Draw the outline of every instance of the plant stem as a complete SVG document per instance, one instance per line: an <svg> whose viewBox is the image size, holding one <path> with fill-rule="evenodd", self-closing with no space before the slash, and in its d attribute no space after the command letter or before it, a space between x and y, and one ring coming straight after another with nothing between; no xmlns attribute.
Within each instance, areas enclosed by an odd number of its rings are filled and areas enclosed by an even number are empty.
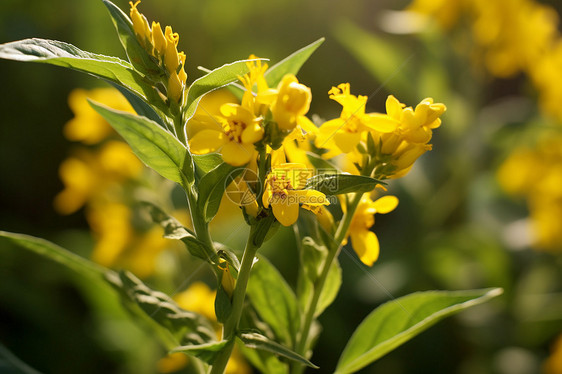
<svg viewBox="0 0 562 374"><path fill-rule="evenodd" d="M320 276L315 284L313 295L307 308L303 326L301 329L301 334L295 351L305 357L311 327L313 322L317 306L328 276L332 263L339 253L342 247L342 243L345 239L356 209L363 195L362 192L354 195L336 231L333 243L329 247L329 251L322 268ZM294 363L292 371L297 373L302 371L304 367L302 364Z"/></svg>
<svg viewBox="0 0 562 374"><path fill-rule="evenodd" d="M254 261L255 255L259 247L254 244L255 226L251 226L250 232L243 255L242 261L234 290L232 296L232 309L230 314L224 324L223 329L223 340L228 340L231 342L226 345L218 355L215 360L212 367L211 374L222 374L224 371L234 347L234 341L243 309L244 301L251 270Z"/></svg>

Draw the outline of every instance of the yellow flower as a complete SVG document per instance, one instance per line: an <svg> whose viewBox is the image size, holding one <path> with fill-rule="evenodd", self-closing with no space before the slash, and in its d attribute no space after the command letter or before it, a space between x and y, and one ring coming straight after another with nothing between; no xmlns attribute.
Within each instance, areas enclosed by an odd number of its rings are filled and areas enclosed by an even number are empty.
<svg viewBox="0 0 562 374"><path fill-rule="evenodd" d="M331 99L336 101L342 105L342 111L340 117L326 122L319 129L315 142L316 147L321 148L326 148L330 151L324 157L330 158L342 153L348 153L354 150L361 140L363 134L367 131L377 131L383 133L392 132L397 126L396 121L390 117L375 113L365 114L365 107L367 100L367 96L356 96L350 94L350 87L349 83L345 83L331 89L329 92Z"/></svg>
<svg viewBox="0 0 562 374"><path fill-rule="evenodd" d="M398 199L394 196L385 196L373 201L368 195L364 195L361 200L356 210L349 228L348 235L351 239L352 245L360 260L366 265L371 266L378 259L379 253L379 242L377 236L370 229L374 224L374 213L385 214L394 210L398 204ZM345 204L342 204L342 209L345 213L346 209Z"/></svg>
<svg viewBox="0 0 562 374"><path fill-rule="evenodd" d="M66 138L72 141L79 141L88 145L98 143L113 133L111 126L90 106L87 100L88 98L100 103L102 103L114 109L130 112L133 112L133 109L126 99L115 88L97 88L92 90L76 89L70 93L68 100L69 105L75 117L67 122L63 130Z"/></svg>
<svg viewBox="0 0 562 374"><path fill-rule="evenodd" d="M263 138L264 131L261 125L261 118L255 118L251 112L242 106L237 104L224 104L220 109L221 117L216 117L215 128L202 130L198 132L190 139L189 143L191 151L195 154L205 154L220 150L220 151L225 162L234 166L241 166L247 164L252 159L256 152L253 144L259 141Z"/></svg>
<svg viewBox="0 0 562 374"><path fill-rule="evenodd" d="M288 74L284 76L277 89L277 95L275 100L271 107L274 121L276 121L280 129L285 130L293 130L301 118L308 112L310 105L312 96L310 88L298 82L297 78L293 74Z"/></svg>
<svg viewBox="0 0 562 374"><path fill-rule="evenodd" d="M273 168L266 178L265 189L262 198L262 203L266 209L271 205L274 215L281 224L288 227L297 221L299 213L300 204L312 207L330 204L323 193L313 190L303 190L308 178L312 177L312 170L307 168L304 164L299 164L285 163Z"/></svg>

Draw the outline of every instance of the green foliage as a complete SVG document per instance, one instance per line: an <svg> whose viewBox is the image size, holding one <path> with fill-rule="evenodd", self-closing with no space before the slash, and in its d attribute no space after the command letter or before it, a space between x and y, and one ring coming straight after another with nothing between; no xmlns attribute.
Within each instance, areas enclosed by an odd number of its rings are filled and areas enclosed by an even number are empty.
<svg viewBox="0 0 562 374"><path fill-rule="evenodd" d="M65 67L93 75L97 77L122 86L139 96L145 99L151 95L152 87L144 82L142 76L134 71L133 67L130 63L115 57L101 55L84 51L70 44L64 42L32 38L0 45L0 58L18 61L45 63Z"/></svg>
<svg viewBox="0 0 562 374"><path fill-rule="evenodd" d="M212 264L216 262L214 250L196 238L195 234L190 230L184 227L178 220L164 212L164 211L154 204L146 201L141 203L148 211L153 221L164 228L164 238L176 240L181 240L185 245L191 255L202 259Z"/></svg>
<svg viewBox="0 0 562 374"><path fill-rule="evenodd" d="M372 191L377 185L381 185L385 183L377 179L365 176L340 173L333 174L322 174L316 175L308 179L305 188L308 189L314 189L328 195L334 195L352 193L363 193Z"/></svg>
<svg viewBox="0 0 562 374"><path fill-rule="evenodd" d="M131 147L136 155L147 165L164 177L178 183L183 186L188 186L194 182L194 175L191 157L187 149L171 134L165 130L156 123L144 117L141 117L130 113L114 110L90 101L93 108L109 122L112 126L127 142Z"/></svg>
<svg viewBox="0 0 562 374"><path fill-rule="evenodd" d="M144 73L153 74L159 72L159 69L152 59L140 44L136 37L133 27L132 22L126 14L117 6L108 0L102 0L108 10L119 37L121 43L127 54L129 60L136 69Z"/></svg>
<svg viewBox="0 0 562 374"><path fill-rule="evenodd" d="M296 51L281 61L272 66L266 71L265 76L266 81L269 87L276 87L286 74L297 74L302 66L310 57L314 52L325 40L323 37L314 42Z"/></svg>
<svg viewBox="0 0 562 374"><path fill-rule="evenodd" d="M418 292L387 302L373 311L357 328L345 348L341 356L336 369L336 373L352 373L366 366L425 330L443 318L484 302L501 294L503 289L496 288L492 289L461 291L436 291Z"/></svg>
<svg viewBox="0 0 562 374"><path fill-rule="evenodd" d="M237 77L246 74L249 70L247 64L248 60L242 60L227 64L226 64L209 72L209 73L194 81L187 92L185 103L184 118L184 124L194 115L200 100L206 94L212 91L232 83L239 79Z"/></svg>
<svg viewBox="0 0 562 374"><path fill-rule="evenodd" d="M213 362L216 356L229 342L225 340L222 341L196 345L192 345L180 346L173 349L170 351L173 353L181 352L198 358L204 361L209 364Z"/></svg>
<svg viewBox="0 0 562 374"><path fill-rule="evenodd" d="M253 266L247 291L252 304L260 316L271 328L274 332L278 340L289 346L293 346L295 337L299 329L299 325L300 315L296 297L292 290L285 280L275 267L268 261L264 257L260 257L257 263Z"/></svg>
<svg viewBox="0 0 562 374"><path fill-rule="evenodd" d="M267 351L313 368L318 369L318 367L305 358L289 349L276 342L269 339L263 335L255 332L240 332L238 336L247 347L250 348Z"/></svg>
<svg viewBox="0 0 562 374"><path fill-rule="evenodd" d="M235 167L223 162L205 174L199 182L199 187L198 206L200 214L203 216L206 222L210 222L214 218L217 213L226 188L231 181L239 175L245 169L240 167Z"/></svg>

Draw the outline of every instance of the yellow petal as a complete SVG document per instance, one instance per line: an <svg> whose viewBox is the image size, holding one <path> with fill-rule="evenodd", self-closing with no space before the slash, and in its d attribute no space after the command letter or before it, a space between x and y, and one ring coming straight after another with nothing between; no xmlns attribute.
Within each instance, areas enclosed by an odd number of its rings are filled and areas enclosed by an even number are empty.
<svg viewBox="0 0 562 374"><path fill-rule="evenodd" d="M378 239L374 233L368 230L359 230L351 233L351 240L353 248L361 261L368 266L372 266L374 262L378 259L379 253L379 243Z"/></svg>
<svg viewBox="0 0 562 374"><path fill-rule="evenodd" d="M162 30L161 26L159 22L154 22L153 20L152 27L152 41L155 47L155 48L162 57L165 53L166 47L166 39Z"/></svg>
<svg viewBox="0 0 562 374"><path fill-rule="evenodd" d="M287 198L283 199L280 199L271 203L274 215L279 222L284 226L290 226L296 222L298 218L299 210L299 204L290 204Z"/></svg>
<svg viewBox="0 0 562 374"><path fill-rule="evenodd" d="M384 133L389 133L395 130L398 126L399 122L391 117L391 116L378 113L370 113L365 116L366 120L363 121L364 125L373 130Z"/></svg>
<svg viewBox="0 0 562 374"><path fill-rule="evenodd" d="M222 147L221 152L224 161L229 164L233 166L241 166L247 164L255 153L255 149L253 144L248 144L240 143L233 141L228 142Z"/></svg>
<svg viewBox="0 0 562 374"><path fill-rule="evenodd" d="M264 130L259 124L254 122L254 123L247 124L249 125L243 130L242 134L241 139L243 143L248 143L252 144L257 142L261 140L263 138Z"/></svg>
<svg viewBox="0 0 562 374"><path fill-rule="evenodd" d="M207 129L198 132L189 142L191 152L195 154L205 154L213 152L219 148L226 143L227 139L223 132L214 130Z"/></svg>
<svg viewBox="0 0 562 374"><path fill-rule="evenodd" d="M361 132L356 132L352 133L344 131L340 131L335 134L334 139L336 145L340 148L343 153L348 153L355 149L355 148L361 139Z"/></svg>
<svg viewBox="0 0 562 374"><path fill-rule="evenodd" d="M405 105L399 102L393 95L389 95L387 98L386 103L386 111L388 115L394 119L400 121L401 117L402 110Z"/></svg>
<svg viewBox="0 0 562 374"><path fill-rule="evenodd" d="M373 207L375 208L376 212L377 213L384 214L388 213L392 211L397 207L398 203L399 202L397 197L390 195L386 196L384 196L378 199L373 203Z"/></svg>

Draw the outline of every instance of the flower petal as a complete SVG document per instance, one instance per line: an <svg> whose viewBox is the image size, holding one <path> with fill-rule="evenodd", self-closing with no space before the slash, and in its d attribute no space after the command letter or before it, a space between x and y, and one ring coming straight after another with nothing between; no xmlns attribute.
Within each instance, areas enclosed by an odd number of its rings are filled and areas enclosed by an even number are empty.
<svg viewBox="0 0 562 374"><path fill-rule="evenodd" d="M241 166L247 164L251 159L255 152L253 144L249 144L239 143L234 141L230 141L223 146L221 150L222 157L225 162L233 166Z"/></svg>
<svg viewBox="0 0 562 374"><path fill-rule="evenodd" d="M358 230L350 233L353 248L362 262L367 265L372 266L374 262L378 259L379 253L379 242L377 236L372 232L368 230Z"/></svg>
<svg viewBox="0 0 562 374"><path fill-rule="evenodd" d="M299 204L290 204L287 198L283 198L285 199L280 199L271 203L274 215L279 222L284 226L290 226L296 222L298 218L299 210Z"/></svg>
<svg viewBox="0 0 562 374"><path fill-rule="evenodd" d="M382 197L378 199L372 204L376 211L376 213L383 214L384 214L388 213L392 211L397 207L398 203L399 202L397 196L388 195Z"/></svg>
<svg viewBox="0 0 562 374"><path fill-rule="evenodd" d="M213 152L222 146L227 140L225 134L221 131L207 129L198 132L189 142L191 152L195 154L205 154Z"/></svg>

